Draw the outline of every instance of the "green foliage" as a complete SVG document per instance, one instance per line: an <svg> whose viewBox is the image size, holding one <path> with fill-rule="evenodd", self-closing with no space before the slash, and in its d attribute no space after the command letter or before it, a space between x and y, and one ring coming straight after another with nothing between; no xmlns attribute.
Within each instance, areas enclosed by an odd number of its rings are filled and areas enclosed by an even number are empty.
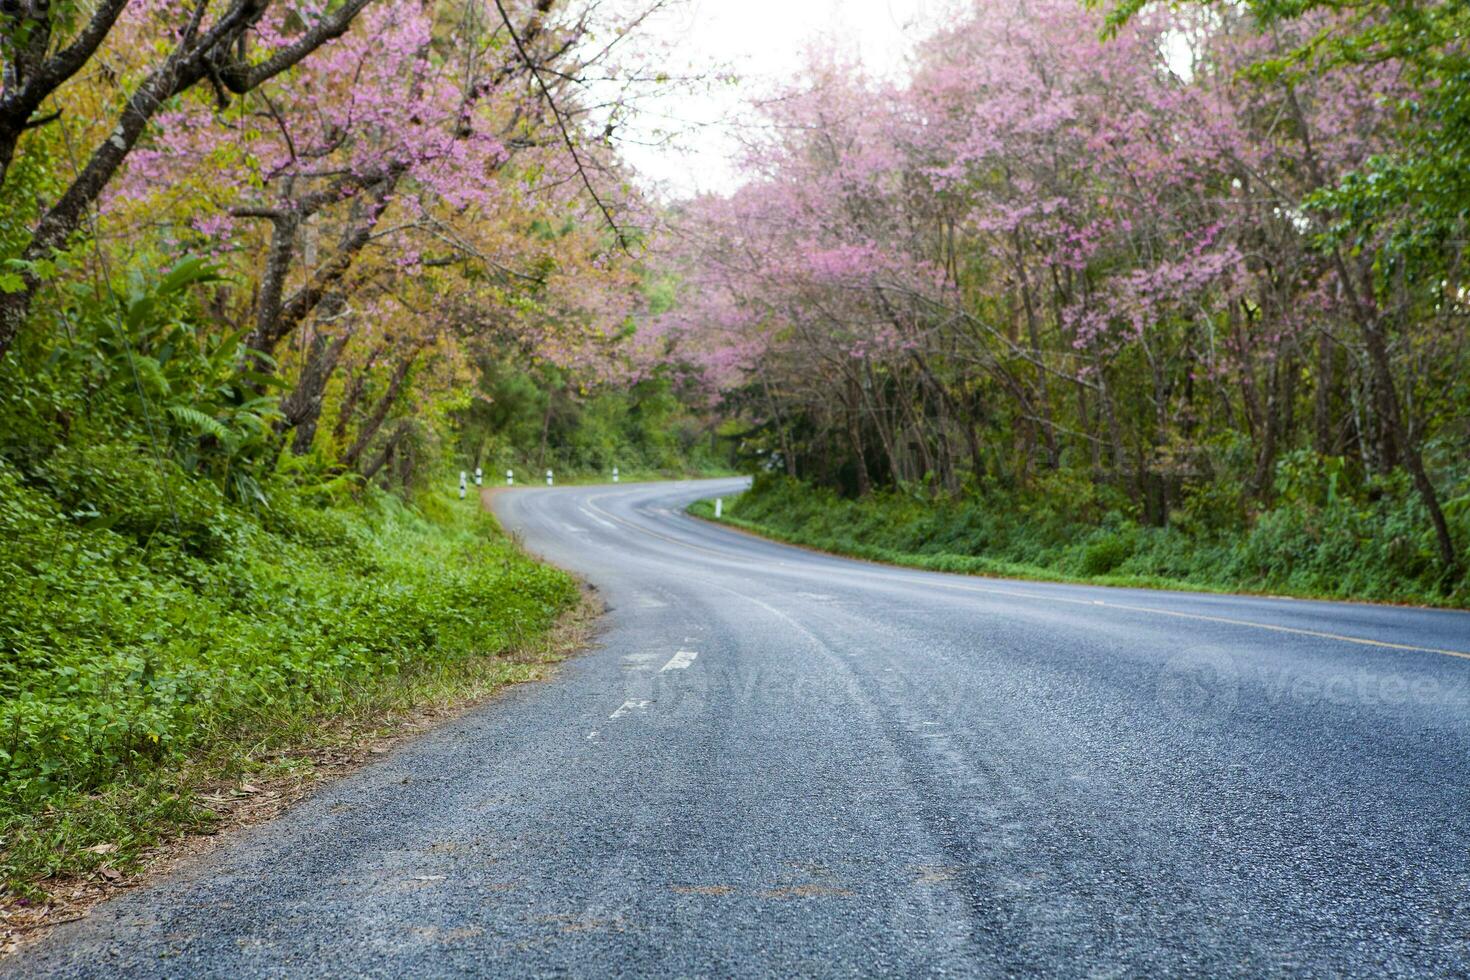
<svg viewBox="0 0 1470 980"><path fill-rule="evenodd" d="M1470 606L1470 583L1462 579L1444 594L1435 549L1422 503L1403 474L1356 483L1341 458L1320 458L1304 450L1285 457L1277 469L1277 503L1242 527L1218 526L1194 518L1161 527L1141 526L1119 506L1094 517L1104 501L1058 491L1073 480L1061 472L1024 497L993 488L958 499L925 500L892 491L853 501L826 489L768 475L757 478L751 491L732 502L725 512L734 523L790 541L838 553L948 571L1136 585L1243 591ZM1184 514L1214 511L1222 491L1219 483L1206 483L1182 503ZM1464 486L1451 511L1462 548L1470 534L1470 486ZM695 512L711 517L708 505Z"/></svg>
<svg viewBox="0 0 1470 980"><path fill-rule="evenodd" d="M440 509L444 516L433 522L391 497L373 494L365 507L320 508L285 489L272 488L269 526L187 477L136 485L94 500L107 520L81 519L42 487L26 485L12 467L0 463L0 588L7 597L0 620L0 827L22 821L58 795L92 792L144 774L225 733L251 734L253 721L269 710L326 711L350 689L437 664L497 653L545 629L576 597L571 580L524 557L468 506ZM189 531L161 530L144 544L136 536L170 506L163 496L168 487L195 492L173 499ZM65 471L115 475L123 449L107 447L78 455Z"/></svg>
<svg viewBox="0 0 1470 980"><path fill-rule="evenodd" d="M493 475L512 468L523 474L551 467L562 477L607 476L614 465L624 474L679 475L727 472L729 450L710 435L706 424L678 393L674 380L660 374L622 388L604 387L585 392L578 390L569 375L546 367L531 372L515 362L482 363L482 395L457 417L462 457L466 466L480 465Z"/></svg>
<svg viewBox="0 0 1470 980"><path fill-rule="evenodd" d="M1082 574L1089 576L1102 575L1113 571L1123 564L1136 552L1136 529L1130 527L1125 530L1113 531L1101 529L1090 536L1082 552L1079 569Z"/></svg>
<svg viewBox="0 0 1470 980"><path fill-rule="evenodd" d="M13 287L16 268L13 262L30 242L33 228L39 215L41 202L55 199L65 187L57 175L58 162L66 159L60 127L38 127L25 135L24 152L18 153L6 172L4 181L0 183L0 259L4 264L0 269L0 281L8 280ZM0 290L9 288L0 283Z"/></svg>
<svg viewBox="0 0 1470 980"><path fill-rule="evenodd" d="M136 842L160 830L146 821L188 822L193 811L170 775L199 752L272 741L283 718L328 718L369 691L491 658L542 634L577 597L572 580L523 556L472 503L425 498L413 506L280 452L272 423L278 416L272 378L257 373L238 336L204 328L199 300L218 280L208 264L186 259L155 280L137 275L99 289L58 290L56 307L43 309L65 332L28 331L0 366L0 642L0 880L20 886L55 867L61 850L77 855L76 835L115 834Z"/></svg>
<svg viewBox="0 0 1470 980"><path fill-rule="evenodd" d="M1417 93L1395 106L1400 120L1395 149L1372 155L1335 185L1319 188L1303 202L1324 219L1327 229L1322 242L1358 249L1380 236L1386 239L1391 260L1378 268L1384 290L1403 262L1412 270L1417 285L1434 297L1446 259L1456 253L1453 243L1462 238L1470 206L1470 51L1464 43L1470 28L1470 6L1458 0L1367 0L1358 4L1332 0L1246 0L1245 5L1265 32L1282 22L1311 17L1314 29L1305 44L1256 63L1247 74L1257 82L1297 84L1332 71L1361 72L1368 65L1393 64ZM1122 0L1112 5L1107 22L1111 33L1157 0Z"/></svg>
<svg viewBox="0 0 1470 980"><path fill-rule="evenodd" d="M169 460L190 473L208 476L231 499L263 504L260 481L271 468L275 450L271 425L279 418L274 379L254 370L241 347L242 332L222 334L208 327L200 312L200 289L219 282L217 270L199 259L184 259L155 281L137 273L101 289L74 283L63 292L53 314L68 330L63 344L54 335L30 334L0 364L7 399L0 407L8 424L0 433L0 454L28 473L44 468L43 457L58 447L121 440L147 447L157 466Z"/></svg>

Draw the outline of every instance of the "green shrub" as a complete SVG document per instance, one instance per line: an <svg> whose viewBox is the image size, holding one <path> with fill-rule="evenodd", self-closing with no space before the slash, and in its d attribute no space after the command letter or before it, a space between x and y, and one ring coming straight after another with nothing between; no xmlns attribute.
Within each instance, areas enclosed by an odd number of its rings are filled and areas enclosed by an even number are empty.
<svg viewBox="0 0 1470 980"><path fill-rule="evenodd" d="M249 731L252 719L275 708L328 708L345 690L404 672L496 652L545 629L576 596L568 577L524 558L467 506L450 508L435 522L392 498L374 494L369 506L321 509L301 501L289 487L276 488L268 526L237 505L226 505L206 483L172 474L149 481L112 448L60 460L46 471L68 495L61 501L0 463L0 590L8 599L0 608L0 809L15 814L36 809L57 793L91 792L180 755L225 730ZM123 488L110 486L110 477L126 473L138 479Z"/></svg>
<svg viewBox="0 0 1470 980"><path fill-rule="evenodd" d="M1240 482L1231 476L1190 487L1170 527L1139 527L1127 513L1127 501L1110 488L1091 488L1075 474L1048 474L1025 496L992 485L956 499L923 499L890 489L856 501L782 477L763 475L726 511L732 520L784 539L837 552L943 570L1154 585L1470 605L1470 587L1463 578L1445 591L1427 514L1405 475L1365 480L1351 473L1343 460L1293 452L1278 466L1277 505L1247 521ZM1463 549L1470 539L1470 495L1462 491L1447 507Z"/></svg>
<svg viewBox="0 0 1470 980"><path fill-rule="evenodd" d="M1112 571L1117 568L1133 555L1135 549L1133 535L1118 531L1100 530L1091 537L1084 548L1081 565L1081 572L1086 575L1101 575Z"/></svg>

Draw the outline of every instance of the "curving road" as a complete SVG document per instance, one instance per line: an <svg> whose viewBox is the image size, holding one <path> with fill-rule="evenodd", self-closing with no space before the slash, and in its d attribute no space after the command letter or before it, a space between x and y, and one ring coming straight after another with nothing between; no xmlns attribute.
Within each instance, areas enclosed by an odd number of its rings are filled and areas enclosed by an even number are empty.
<svg viewBox="0 0 1470 980"><path fill-rule="evenodd" d="M7 965L16 974L185 976L360 975L1160 974L1462 975L1470 971L1470 615L1412 609L993 581L887 568L787 548L684 517L685 503L739 487L731 481L503 492L495 508L531 549L596 583L611 607L601 645L549 684L525 687L401 751L153 888L127 895Z"/></svg>

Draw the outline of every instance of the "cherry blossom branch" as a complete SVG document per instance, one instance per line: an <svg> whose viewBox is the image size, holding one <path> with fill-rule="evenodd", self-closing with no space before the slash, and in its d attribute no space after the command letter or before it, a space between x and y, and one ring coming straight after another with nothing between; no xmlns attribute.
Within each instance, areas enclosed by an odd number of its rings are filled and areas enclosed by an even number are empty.
<svg viewBox="0 0 1470 980"><path fill-rule="evenodd" d="M537 64L531 57L506 11L502 0L494 0L495 5L523 62L531 73L548 105L564 143L571 155L575 167L585 188L597 206L615 237L618 246L626 252L629 244L627 237L594 187L560 110Z"/></svg>

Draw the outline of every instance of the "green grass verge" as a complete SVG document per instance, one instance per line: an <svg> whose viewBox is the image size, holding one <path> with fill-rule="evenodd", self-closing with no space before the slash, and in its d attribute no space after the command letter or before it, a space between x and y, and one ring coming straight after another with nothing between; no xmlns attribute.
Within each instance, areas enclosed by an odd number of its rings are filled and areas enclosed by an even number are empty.
<svg viewBox="0 0 1470 980"><path fill-rule="evenodd" d="M770 539L838 556L926 570L989 577L1035 581L1162 589L1227 592L1223 587L1198 586L1171 579L1143 576L1092 575L1074 575L1040 567L973 556L946 554L915 554L838 538L830 535L812 535L740 518L728 512L734 501L727 497L726 511L717 520L712 499L697 501L686 509L691 515L737 528Z"/></svg>
<svg viewBox="0 0 1470 980"><path fill-rule="evenodd" d="M1011 579L1138 588L1414 604L1461 609L1470 607L1470 594L1463 583L1447 593L1437 587L1424 556L1430 545L1400 561L1394 556L1406 550L1399 538L1374 549L1362 528L1338 529L1320 515L1271 513L1254 527L1238 534L1194 537L1177 529L1142 528L1115 517L1097 525L1042 516L1031 521L1024 505L1001 506L978 499L937 503L891 493L856 502L792 481L762 478L749 493L725 498L721 522L768 538L837 555L933 571ZM687 508L696 517L715 521L712 501L704 499Z"/></svg>
<svg viewBox="0 0 1470 980"><path fill-rule="evenodd" d="M373 491L362 501L322 506L280 490L261 513L226 503L207 483L171 471L172 495L119 489L104 521L79 521L51 492L24 481L0 461L0 594L0 844L0 880L11 897L39 899L51 882L104 869L126 874L160 841L211 824L214 811L200 804L201 792L233 780L274 778L311 765L310 750L380 733L398 715L430 705L451 705L536 676L554 623L577 603L578 591L568 575L534 562L515 548L476 503L437 495L411 507ZM166 519L147 511L165 499Z"/></svg>

